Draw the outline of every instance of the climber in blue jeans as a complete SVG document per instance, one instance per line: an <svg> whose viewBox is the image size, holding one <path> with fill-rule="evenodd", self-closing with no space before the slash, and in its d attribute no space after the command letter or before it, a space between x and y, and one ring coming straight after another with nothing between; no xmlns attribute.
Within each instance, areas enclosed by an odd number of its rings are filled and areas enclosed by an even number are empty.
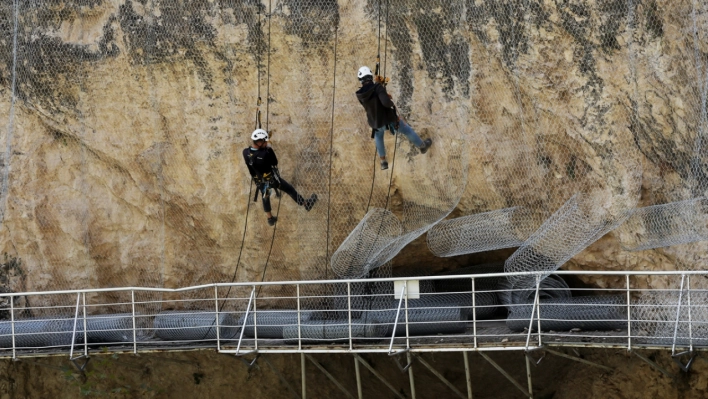
<svg viewBox="0 0 708 399"><path fill-rule="evenodd" d="M375 83L373 74L368 67L364 66L358 70L358 77L361 83L361 87L356 93L358 99L364 108L367 114L367 121L372 130L372 136L375 140L377 151L381 161L381 170L388 169L388 163L386 159L386 152L383 138L385 130L389 130L393 133L397 131L401 133L414 145L419 148L421 153L425 154L432 144L432 139L422 140L414 130L406 123L398 117L395 106L390 96L383 85L379 83Z"/></svg>

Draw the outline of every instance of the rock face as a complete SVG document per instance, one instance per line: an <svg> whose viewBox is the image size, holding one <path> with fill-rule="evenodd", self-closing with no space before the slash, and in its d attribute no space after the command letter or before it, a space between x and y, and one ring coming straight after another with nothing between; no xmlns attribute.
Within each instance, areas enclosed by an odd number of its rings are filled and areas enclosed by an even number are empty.
<svg viewBox="0 0 708 399"><path fill-rule="evenodd" d="M0 6L0 110L0 142L4 143L0 245L5 257L3 284L16 291L135 285L175 287L219 281L249 281L336 277L329 267L330 257L371 207L388 208L400 219L406 233L427 227L451 211L458 216L517 206L530 210L516 227L532 231L575 193L583 194L586 206L600 218L613 218L630 208L683 200L706 195L707 155L700 140L707 130L708 9L701 2L675 1L424 1L367 2L336 0L259 2L223 0L167 2L151 0L68 0L61 2L3 2ZM433 149L423 156L404 138L385 137L391 169L379 171L363 111L355 99L357 67L373 63L378 52L400 114L424 137L434 138ZM268 227L241 156L260 109L262 125L271 131L283 176L304 195L317 192L320 202L308 213L286 197L272 201L280 219L276 229ZM630 253L622 250L617 235L611 233L567 263L569 269L653 269L698 268L705 260L705 244ZM419 238L395 259L397 266L434 268L436 261ZM607 279L593 282L604 287L622 283Z"/></svg>

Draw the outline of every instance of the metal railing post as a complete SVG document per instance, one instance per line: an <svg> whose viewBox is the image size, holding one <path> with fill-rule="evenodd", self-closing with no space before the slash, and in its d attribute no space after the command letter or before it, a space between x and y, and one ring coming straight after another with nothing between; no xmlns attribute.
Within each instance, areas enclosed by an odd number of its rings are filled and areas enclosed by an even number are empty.
<svg viewBox="0 0 708 399"><path fill-rule="evenodd" d="M477 329L476 306L476 298L475 281L475 277L471 278L472 298L472 302L473 310L472 308L473 322L473 340L474 348L477 348L478 345L477 340ZM467 360L466 354L464 359Z"/></svg>
<svg viewBox="0 0 708 399"><path fill-rule="evenodd" d="M542 345L542 331L541 326L540 303L540 281L542 280L540 275L536 278L538 278L538 283L536 293L536 295L538 299L536 302L536 314L538 322L537 321L538 337L538 344L540 348Z"/></svg>
<svg viewBox="0 0 708 399"><path fill-rule="evenodd" d="M13 360L16 360L16 345L15 328L14 307L14 296L10 296L10 303L11 323L11 327L12 349L12 356Z"/></svg>
<svg viewBox="0 0 708 399"><path fill-rule="evenodd" d="M82 295L83 314L84 336L84 356L88 358L88 347L87 338L88 334L87 323L86 299L86 296L85 291Z"/></svg>
<svg viewBox="0 0 708 399"><path fill-rule="evenodd" d="M394 341L396 334L397 326L401 308L406 290L406 282L404 282L404 285L401 291L401 298L399 299L399 303L396 314L394 322L393 331L388 353L390 356L392 353L392 349Z"/></svg>
<svg viewBox="0 0 708 399"><path fill-rule="evenodd" d="M251 293L249 298L249 302L247 306L246 312L244 316L244 320L242 326L239 339L236 350L236 355L240 355L240 348L247 323L248 317L255 292L255 286L254 286ZM255 319L254 321L254 333L256 328L255 325Z"/></svg>
<svg viewBox="0 0 708 399"><path fill-rule="evenodd" d="M301 331L301 315L300 294L300 285L298 284L296 285L297 307L297 311L298 333L298 350L302 350Z"/></svg>
<svg viewBox="0 0 708 399"><path fill-rule="evenodd" d="M135 294L134 290L131 290L131 299L132 315L133 349L133 353L136 354L137 352L137 333L135 305Z"/></svg>
<svg viewBox="0 0 708 399"><path fill-rule="evenodd" d="M218 286L214 285L215 297L215 317L216 335L217 351L221 351L220 342L220 336L219 315L218 294Z"/></svg>
<svg viewBox="0 0 708 399"><path fill-rule="evenodd" d="M626 278L626 286L627 294L626 292L627 302L627 329L628 347L627 351L631 351L631 305L630 282L630 277L627 273Z"/></svg>
<svg viewBox="0 0 708 399"><path fill-rule="evenodd" d="M72 336L70 348L70 360L73 360L73 354L76 337L76 331L78 322L78 318L80 301L81 296L80 293L77 293L76 307L74 320L72 332ZM85 336L85 331L84 334Z"/></svg>
<svg viewBox="0 0 708 399"><path fill-rule="evenodd" d="M255 295L256 287L254 284L253 289L254 294L253 297L253 308L254 330L254 350L257 351L258 349L258 343L257 322L257 295Z"/></svg>
<svg viewBox="0 0 708 399"><path fill-rule="evenodd" d="M689 335L689 352L693 352L692 332L692 328L691 295L691 284L690 275L688 275L687 278L687 303L688 307Z"/></svg>
<svg viewBox="0 0 708 399"><path fill-rule="evenodd" d="M537 305L539 301L540 279L540 275L536 275L536 290L533 304L531 310L531 315L530 317L528 331L525 349L527 352L530 344L530 339L532 332L533 320ZM540 313L538 316L539 342L540 340Z"/></svg>
<svg viewBox="0 0 708 399"><path fill-rule="evenodd" d="M406 331L405 329L406 335L406 349L407 351L410 347L409 322L408 305L407 284L407 280L404 284L405 306L405 325ZM411 363L410 358L408 362L410 365Z"/></svg>
<svg viewBox="0 0 708 399"><path fill-rule="evenodd" d="M672 348L672 356L675 355L676 342L677 338L679 319L680 321L680 313L683 296L683 290L685 278L685 274L682 274L680 286L679 298L677 308L677 312L675 325L674 332Z"/></svg>
<svg viewBox="0 0 708 399"><path fill-rule="evenodd" d="M347 287L348 309L348 319L349 341L349 350L353 350L352 329L352 318L351 297L351 283L347 281Z"/></svg>

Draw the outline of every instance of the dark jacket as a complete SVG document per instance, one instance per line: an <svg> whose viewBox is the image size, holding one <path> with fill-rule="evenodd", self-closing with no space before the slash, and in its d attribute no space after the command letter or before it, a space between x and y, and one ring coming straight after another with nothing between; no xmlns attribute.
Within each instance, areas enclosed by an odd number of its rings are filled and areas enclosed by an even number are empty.
<svg viewBox="0 0 708 399"><path fill-rule="evenodd" d="M358 99L366 111L368 124L373 129L377 129L396 122L397 120L396 108L383 85L377 83L369 82L360 88L356 93Z"/></svg>
<svg viewBox="0 0 708 399"><path fill-rule="evenodd" d="M272 167L278 165L278 160L272 148L268 147L261 149L255 149L248 147L243 150L243 156L246 164L252 177L259 178L263 176L263 174L272 172Z"/></svg>

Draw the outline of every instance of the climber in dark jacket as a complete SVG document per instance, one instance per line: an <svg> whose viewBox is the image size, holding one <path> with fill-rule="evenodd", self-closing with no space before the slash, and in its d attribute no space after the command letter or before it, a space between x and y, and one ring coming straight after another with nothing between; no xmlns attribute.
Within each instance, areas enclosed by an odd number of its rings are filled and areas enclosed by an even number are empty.
<svg viewBox="0 0 708 399"><path fill-rule="evenodd" d="M243 150L243 156L250 174L256 183L258 189L262 196L263 207L268 218L268 223L271 227L276 223L277 217L272 215L271 210L270 197L271 189L280 189L286 193L299 205L310 211L317 201L317 194L312 194L309 199L305 199L286 181L280 177L277 169L278 161L274 151L267 142L269 138L267 132L262 129L256 129L251 136L253 145Z"/></svg>
<svg viewBox="0 0 708 399"><path fill-rule="evenodd" d="M374 78L371 71L368 67L364 66L358 70L358 77L362 86L356 93L358 99L366 111L368 124L372 129L372 136L375 140L377 151L381 161L381 169L387 169L388 165L383 137L387 127L393 134L396 130L406 136L411 143L420 149L421 153L425 154L433 142L431 139L422 140L412 128L397 116L396 108L384 86L374 82Z"/></svg>

